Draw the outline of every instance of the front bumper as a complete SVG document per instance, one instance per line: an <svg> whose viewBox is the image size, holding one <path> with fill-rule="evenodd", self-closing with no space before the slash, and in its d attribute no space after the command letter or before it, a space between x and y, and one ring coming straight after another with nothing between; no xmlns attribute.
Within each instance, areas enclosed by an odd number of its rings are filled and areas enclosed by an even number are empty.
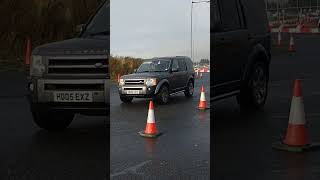
<svg viewBox="0 0 320 180"><path fill-rule="evenodd" d="M154 96L156 88L156 86L149 86L151 87L143 86L128 86L124 85L126 86L119 86L118 89L120 96L126 96L135 97L148 98ZM133 91L139 92L133 94L128 92Z"/></svg>
<svg viewBox="0 0 320 180"><path fill-rule="evenodd" d="M28 85L29 95L28 95L31 106L31 111L46 110L65 110L70 111L75 113L104 115L109 113L109 93L110 81L107 79L74 79L70 80L52 79L30 79ZM93 95L93 102L86 103L84 102L54 102L54 92L61 91L69 91L71 89L56 90L52 89L48 89L48 85L55 86L63 86L82 85L79 87L84 87L92 85L97 85L104 88L98 89L86 89L86 91L90 91ZM84 91L81 89L74 89L72 91Z"/></svg>

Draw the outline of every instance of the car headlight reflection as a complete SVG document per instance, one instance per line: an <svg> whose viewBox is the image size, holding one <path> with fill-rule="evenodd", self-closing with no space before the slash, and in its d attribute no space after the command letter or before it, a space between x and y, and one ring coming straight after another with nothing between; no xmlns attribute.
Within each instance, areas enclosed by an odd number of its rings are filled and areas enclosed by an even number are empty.
<svg viewBox="0 0 320 180"><path fill-rule="evenodd" d="M148 78L150 79L147 79L145 83L147 87L148 86L153 86L157 85L157 79L153 78Z"/></svg>
<svg viewBox="0 0 320 180"><path fill-rule="evenodd" d="M42 56L34 55L32 57L30 69L30 76L42 77L45 72L45 64L44 60Z"/></svg>
<svg viewBox="0 0 320 180"><path fill-rule="evenodd" d="M120 78L119 82L119 86L123 86L124 84L124 79Z"/></svg>

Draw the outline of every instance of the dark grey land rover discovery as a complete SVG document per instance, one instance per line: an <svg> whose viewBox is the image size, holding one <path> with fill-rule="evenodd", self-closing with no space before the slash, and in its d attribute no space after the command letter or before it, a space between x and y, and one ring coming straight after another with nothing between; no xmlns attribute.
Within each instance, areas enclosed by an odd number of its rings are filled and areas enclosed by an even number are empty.
<svg viewBox="0 0 320 180"><path fill-rule="evenodd" d="M125 75L120 78L119 86L118 87L120 98L123 102L127 103L132 101L134 97L139 98L152 98L160 104L164 104L168 103L170 95L172 95L180 92L184 92L185 96L190 97L193 95L194 89L194 73L193 64L190 58L181 56L177 56L175 57L159 57L144 61L137 70L134 74Z"/></svg>
<svg viewBox="0 0 320 180"><path fill-rule="evenodd" d="M269 67L271 56L271 47L270 32L268 26L268 22L264 0L211 0L211 56L213 68L213 73L211 73L211 100L213 101L232 96L236 96L242 110L256 110L262 108L266 102L268 91Z"/></svg>

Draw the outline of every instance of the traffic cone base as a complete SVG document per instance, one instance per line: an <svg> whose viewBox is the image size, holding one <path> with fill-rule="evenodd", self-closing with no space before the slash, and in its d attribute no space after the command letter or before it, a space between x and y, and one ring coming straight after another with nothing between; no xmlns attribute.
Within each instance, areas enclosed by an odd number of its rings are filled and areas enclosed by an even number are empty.
<svg viewBox="0 0 320 180"><path fill-rule="evenodd" d="M319 149L319 144L313 144L302 146L290 146L285 144L281 142L277 142L275 143L271 146L275 149L284 151L293 152L299 153L302 152L310 151Z"/></svg>
<svg viewBox="0 0 320 180"><path fill-rule="evenodd" d="M148 134L144 132L146 131L140 131L139 134L140 136L145 137L151 138L155 138L161 135L163 134L160 132L158 132L154 134Z"/></svg>

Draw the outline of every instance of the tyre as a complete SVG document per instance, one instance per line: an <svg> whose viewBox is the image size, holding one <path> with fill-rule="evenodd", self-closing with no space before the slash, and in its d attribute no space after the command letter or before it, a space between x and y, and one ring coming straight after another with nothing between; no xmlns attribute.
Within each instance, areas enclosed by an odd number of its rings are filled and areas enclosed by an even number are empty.
<svg viewBox="0 0 320 180"><path fill-rule="evenodd" d="M167 85L163 85L160 89L157 95L156 94L156 99L157 103L162 104L167 104L169 101L169 89Z"/></svg>
<svg viewBox="0 0 320 180"><path fill-rule="evenodd" d="M251 69L247 79L244 80L242 85L241 86L240 93L237 97L238 104L240 105L241 110L248 111L255 111L261 109L264 105L266 101L268 93L268 82L269 78L268 67L266 63L262 62L259 61L254 64Z"/></svg>
<svg viewBox="0 0 320 180"><path fill-rule="evenodd" d="M185 96L188 97L192 97L194 92L194 85L193 81L190 80L188 83L188 85L184 92Z"/></svg>
<svg viewBox="0 0 320 180"><path fill-rule="evenodd" d="M32 112L34 121L40 128L52 131L62 130L68 127L72 121L74 117L74 114L72 113L63 112L43 111L34 111L35 112Z"/></svg>
<svg viewBox="0 0 320 180"><path fill-rule="evenodd" d="M120 96L120 100L125 103L131 103L133 99L133 97L124 96Z"/></svg>

